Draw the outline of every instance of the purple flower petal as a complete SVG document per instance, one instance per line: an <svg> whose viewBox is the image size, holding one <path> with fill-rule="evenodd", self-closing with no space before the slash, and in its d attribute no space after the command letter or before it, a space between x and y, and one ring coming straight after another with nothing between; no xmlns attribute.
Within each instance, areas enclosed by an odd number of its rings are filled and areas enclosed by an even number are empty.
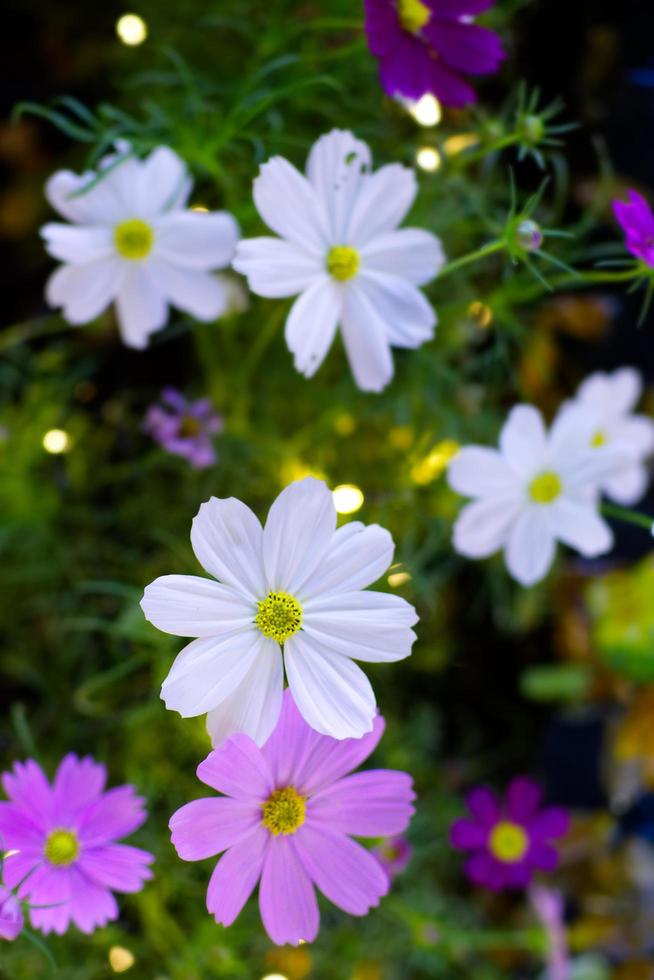
<svg viewBox="0 0 654 980"><path fill-rule="evenodd" d="M486 851L475 853L469 857L465 865L465 872L469 879L476 885L486 887L494 891L500 891L505 885L506 879L504 866L497 861Z"/></svg>
<svg viewBox="0 0 654 980"><path fill-rule="evenodd" d="M541 840L533 840L528 853L528 859L532 866L544 871L552 871L557 867L559 859L558 854L555 848Z"/></svg>
<svg viewBox="0 0 654 980"><path fill-rule="evenodd" d="M359 739L338 740L320 734L309 728L297 709L289 689L284 692L284 699L278 724L261 751L268 762L276 785L282 786L292 784L304 795L313 795L359 766L374 750L383 734L384 720L378 715L373 723L373 730Z"/></svg>
<svg viewBox="0 0 654 980"><path fill-rule="evenodd" d="M113 841L128 836L141 826L146 818L143 799L135 794L134 789L130 784L113 788L105 793L94 802L88 805L80 815L78 822L80 837L87 847Z"/></svg>
<svg viewBox="0 0 654 980"><path fill-rule="evenodd" d="M259 895L260 910L263 923L271 939L278 945L288 943L297 945L301 939L310 942L316 938L319 926L319 913L314 888L297 854L293 838L281 836L270 841L264 860Z"/></svg>
<svg viewBox="0 0 654 980"><path fill-rule="evenodd" d="M30 906L49 906L45 908L30 908L30 921L46 934L52 931L62 935L68 927L71 917L71 868L56 868L43 863L25 880L18 890L19 899L28 899Z"/></svg>
<svg viewBox="0 0 654 980"><path fill-rule="evenodd" d="M114 896L110 890L90 880L81 870L74 866L70 868L71 882L70 917L77 927L84 933L89 934L97 928L105 926L109 922L118 918L119 912L118 906Z"/></svg>
<svg viewBox="0 0 654 980"><path fill-rule="evenodd" d="M507 789L506 800L506 806L508 815L511 820L526 825L534 818L542 801L542 793L538 784L526 777L516 777L510 783Z"/></svg>
<svg viewBox="0 0 654 980"><path fill-rule="evenodd" d="M499 803L494 793L488 788L483 785L472 790L466 797L466 804L472 815L481 823L488 827L492 826L499 821L501 814Z"/></svg>
<svg viewBox="0 0 654 980"><path fill-rule="evenodd" d="M43 864L43 859L42 850L37 852L32 851L28 853L15 853L4 859L3 864L3 878L4 884L11 888L16 888L33 871Z"/></svg>
<svg viewBox="0 0 654 980"><path fill-rule="evenodd" d="M489 837L489 826L481 823L476 823L466 819L459 819L454 822L450 829L450 841L453 847L462 850L471 850L485 847Z"/></svg>
<svg viewBox="0 0 654 980"><path fill-rule="evenodd" d="M207 895L207 910L214 915L216 922L228 927L234 922L251 895L261 875L266 850L271 836L261 827L229 849L218 862L210 879Z"/></svg>
<svg viewBox="0 0 654 980"><path fill-rule="evenodd" d="M112 844L101 847L84 850L76 867L97 885L121 892L139 892L143 886L144 881L152 878L153 874L148 866L154 861L154 856L147 852L128 845Z"/></svg>
<svg viewBox="0 0 654 980"><path fill-rule="evenodd" d="M544 810L533 819L529 827L530 837L555 838L563 836L567 833L570 821L568 813L564 809L557 807L551 807Z"/></svg>
<svg viewBox="0 0 654 980"><path fill-rule="evenodd" d="M389 836L402 833L407 827L414 810L411 802L415 799L411 777L406 773L387 770L371 770L342 778L320 792L309 801L307 808L307 823L328 827L336 832L366 837Z"/></svg>
<svg viewBox="0 0 654 980"><path fill-rule="evenodd" d="M480 75L495 72L505 56L500 39L491 31L478 25L444 20L434 18L426 25L424 33L436 51L443 52L443 59L448 66L465 74Z"/></svg>
<svg viewBox="0 0 654 980"><path fill-rule="evenodd" d="M73 754L67 754L60 763L53 784L53 805L59 820L65 825L74 819L82 808L96 801L104 789L107 775L105 766L97 763L90 757L79 758Z"/></svg>
<svg viewBox="0 0 654 980"><path fill-rule="evenodd" d="M364 915L381 900L390 888L389 879L374 856L362 846L344 835L325 829L305 824L298 833L295 839L296 848L305 871L320 890L332 903L352 915Z"/></svg>
<svg viewBox="0 0 654 980"><path fill-rule="evenodd" d="M2 775L2 783L7 795L14 804L31 819L41 827L46 824L52 809L52 793L48 782L40 766L32 760L28 760L24 763L16 762L12 772L7 772Z"/></svg>
<svg viewBox="0 0 654 980"><path fill-rule="evenodd" d="M20 905L15 896L5 887L0 884L0 939L7 941L11 941L15 940L22 930L24 923L23 917Z"/></svg>
<svg viewBox="0 0 654 980"><path fill-rule="evenodd" d="M427 6L435 12L439 18L445 18L459 20L463 16L474 16L484 12L494 4L497 0L424 0Z"/></svg>
<svg viewBox="0 0 654 980"><path fill-rule="evenodd" d="M217 854L231 847L253 832L261 823L261 808L250 801L244 802L228 797L216 797L192 801L179 809L172 815L169 824L172 842L181 858L188 861L200 860Z"/></svg>
<svg viewBox="0 0 654 980"><path fill-rule="evenodd" d="M18 850L24 853L40 852L43 844L43 832L33 820L11 803L0 802L0 850ZM33 814L37 819L39 815Z"/></svg>
<svg viewBox="0 0 654 980"><path fill-rule="evenodd" d="M216 790L239 800L261 802L266 800L276 786L264 753L247 735L237 734L227 739L198 766L197 773L199 779Z"/></svg>

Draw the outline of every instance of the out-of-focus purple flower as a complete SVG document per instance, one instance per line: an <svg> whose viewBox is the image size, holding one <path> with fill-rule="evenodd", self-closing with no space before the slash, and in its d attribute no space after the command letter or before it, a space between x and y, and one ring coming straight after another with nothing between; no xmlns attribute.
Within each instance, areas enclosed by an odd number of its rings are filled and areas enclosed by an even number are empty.
<svg viewBox="0 0 654 980"><path fill-rule="evenodd" d="M4 884L17 890L18 898L30 900L30 923L45 933L64 934L72 921L82 932L89 933L118 917L118 907L112 892L138 892L152 875L148 866L155 858L143 850L115 842L137 830L146 818L143 801L129 784L104 792L106 768L89 757L81 758L69 754L61 761L51 786L38 764L32 760L14 764L13 772L3 773L2 782L10 802L0 802L0 832L10 853L3 862Z"/></svg>
<svg viewBox="0 0 654 980"><path fill-rule="evenodd" d="M628 251L654 269L654 215L646 200L636 190L628 190L628 202L613 200L614 215L625 232L626 239L625 243Z"/></svg>
<svg viewBox="0 0 654 980"><path fill-rule="evenodd" d="M15 940L22 930L24 925L23 916L19 902L14 894L7 888L3 885L0 885L0 939L10 941Z"/></svg>
<svg viewBox="0 0 654 980"><path fill-rule="evenodd" d="M558 863L558 853L549 840L565 835L569 820L566 810L556 807L541 808L542 793L540 787L527 777L516 777L509 783L504 801L500 801L488 787L476 787L465 800L473 819L459 819L453 823L450 833L451 845L458 849L471 852L465 866L466 874L473 883L497 891L507 888L522 888L528 885L535 870L553 871Z"/></svg>
<svg viewBox="0 0 654 980"><path fill-rule="evenodd" d="M229 927L236 919L260 879L259 904L264 927L276 944L315 940L320 924L315 889L316 885L328 900L351 915L364 916L389 891L390 879L372 853L350 838L396 835L405 831L413 811L412 779L406 772L374 770L350 774L376 747L384 730L383 718L376 716L372 731L360 738L335 739L318 733L302 719L289 689L285 690L279 722L261 749L244 733L229 737L198 766L198 778L225 795L197 800L183 806L171 818L172 841L181 859L195 861L225 852L214 869L207 892L207 907L218 923Z"/></svg>
<svg viewBox="0 0 654 980"><path fill-rule="evenodd" d="M405 870L411 858L412 852L412 847L408 840L405 836L395 836L384 841L374 849L374 853L391 880L396 876Z"/></svg>
<svg viewBox="0 0 654 980"><path fill-rule="evenodd" d="M147 411L144 423L144 430L167 451L187 459L193 467L200 469L212 466L218 458L211 437L222 431L224 424L222 418L216 411L208 398L190 402L182 393L171 387L162 389L161 398L162 405L151 405Z"/></svg>
<svg viewBox="0 0 654 980"><path fill-rule="evenodd" d="M433 93L444 105L460 107L477 100L475 90L464 80L463 75L481 75L495 72L505 56L501 41L495 33L472 22L472 18L492 6L496 0L384 0L365 0L365 27L370 51L379 59L381 80L384 89L391 96L400 95L410 99L418 99L426 93Z"/></svg>
<svg viewBox="0 0 654 980"><path fill-rule="evenodd" d="M570 980L570 966L564 917L564 900L560 892L537 884L531 884L529 891L530 901L548 936L548 953L547 957L548 975L548 980Z"/></svg>

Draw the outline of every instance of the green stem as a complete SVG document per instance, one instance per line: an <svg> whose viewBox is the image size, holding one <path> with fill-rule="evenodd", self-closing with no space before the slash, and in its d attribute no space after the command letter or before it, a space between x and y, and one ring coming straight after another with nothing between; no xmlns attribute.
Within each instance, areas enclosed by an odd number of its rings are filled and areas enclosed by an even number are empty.
<svg viewBox="0 0 654 980"><path fill-rule="evenodd" d="M603 503L601 506L602 513L608 516L645 529L652 533L654 529L654 518L649 516L618 505L607 503Z"/></svg>
<svg viewBox="0 0 654 980"><path fill-rule="evenodd" d="M497 240L491 242L477 250L452 261L443 266L438 276L439 280L469 264L480 260L488 256L504 250L506 243L502 240Z"/></svg>
<svg viewBox="0 0 654 980"><path fill-rule="evenodd" d="M574 273L566 273L548 280L551 291L568 286L579 286L595 284L606 284L628 282L633 281L640 277L638 270L631 269L613 272L600 270L581 271ZM504 294L503 298L506 303L512 305L522 304L538 297L548 292L540 282L533 282L521 289L512 290L508 288ZM493 305L491 300L488 305Z"/></svg>

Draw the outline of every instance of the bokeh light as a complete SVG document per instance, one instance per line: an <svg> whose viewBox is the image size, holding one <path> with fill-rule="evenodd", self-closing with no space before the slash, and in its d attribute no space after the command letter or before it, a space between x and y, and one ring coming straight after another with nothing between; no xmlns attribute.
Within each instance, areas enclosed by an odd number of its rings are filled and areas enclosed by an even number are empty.
<svg viewBox="0 0 654 980"><path fill-rule="evenodd" d="M416 159L417 165L423 170L429 172L434 172L438 170L441 164L441 155L435 147L425 146L417 150Z"/></svg>
<svg viewBox="0 0 654 980"><path fill-rule="evenodd" d="M64 429L54 428L49 430L43 435L42 442L43 447L48 453L55 454L61 454L70 450L72 443L69 435Z"/></svg>
<svg viewBox="0 0 654 980"><path fill-rule="evenodd" d="M126 13L120 17L116 23L116 34L123 44L130 46L136 46L142 43L146 40L148 33L147 24L139 15L132 13Z"/></svg>
<svg viewBox="0 0 654 980"><path fill-rule="evenodd" d="M123 973L130 969L135 964L135 958L131 951L124 947L120 946L114 946L109 949L108 958L109 964L114 973Z"/></svg>
<svg viewBox="0 0 654 980"><path fill-rule="evenodd" d="M352 484L343 484L336 487L333 492L333 498L336 512L343 515L351 514L359 510L363 504L364 500L364 495L360 488Z"/></svg>
<svg viewBox="0 0 654 980"><path fill-rule="evenodd" d="M418 124L427 127L437 126L443 116L439 101L431 94L425 94L416 102L412 104L409 111Z"/></svg>

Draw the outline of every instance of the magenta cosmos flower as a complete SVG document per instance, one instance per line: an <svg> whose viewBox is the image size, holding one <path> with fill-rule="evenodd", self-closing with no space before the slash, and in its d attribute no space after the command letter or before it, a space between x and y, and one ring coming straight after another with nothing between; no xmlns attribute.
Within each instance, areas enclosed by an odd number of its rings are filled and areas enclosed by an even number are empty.
<svg viewBox="0 0 654 980"><path fill-rule="evenodd" d="M10 888L18 887L18 898L30 900L30 923L44 932L65 933L71 921L83 932L88 933L118 917L118 908L112 892L137 892L152 875L148 865L154 860L152 855L142 850L115 842L136 830L145 820L143 800L135 795L132 785L121 786L105 792L106 768L89 757L80 759L70 753L61 762L51 786L39 765L31 760L14 764L13 772L3 774L2 783L11 802L0 802L0 832L10 853L3 864L4 882Z"/></svg>
<svg viewBox="0 0 654 980"><path fill-rule="evenodd" d="M530 779L518 777L510 782L503 803L487 787L477 787L465 799L473 819L459 819L451 826L450 841L455 848L471 852L465 866L466 873L473 883L497 891L507 888L522 888L528 885L535 870L552 871L558 864L558 853L549 841L565 834L569 825L567 811L557 807L541 808L542 795L539 786Z"/></svg>
<svg viewBox="0 0 654 980"><path fill-rule="evenodd" d="M410 843L405 836L399 835L386 840L376 847L373 852L388 875L391 880L405 870L408 865L412 855L412 848Z"/></svg>
<svg viewBox="0 0 654 980"><path fill-rule="evenodd" d="M472 22L472 17L491 7L495 0L379 0L365 0L365 27L370 51L379 59L381 80L384 89L391 96L400 95L410 99L418 99L426 93L433 93L444 105L460 107L477 100L475 90L463 79L462 75L481 75L495 72L505 56L501 41L495 33Z"/></svg>
<svg viewBox="0 0 654 980"><path fill-rule="evenodd" d="M22 930L24 924L22 911L19 903L15 895L7 888L3 885L0 885L0 939L8 941L14 941Z"/></svg>
<svg viewBox="0 0 654 980"><path fill-rule="evenodd" d="M172 454L185 458L198 470L215 464L217 457L211 437L223 430L223 420L215 411L209 399L202 399L192 402L188 401L182 393L171 387L162 389L161 396L162 405L151 405L147 412L144 423L144 430L166 450Z"/></svg>
<svg viewBox="0 0 654 980"><path fill-rule="evenodd" d="M197 800L183 806L171 818L172 841L180 857L193 862L225 851L215 868L208 887L207 909L222 926L232 925L260 880L259 903L263 924L273 942L297 944L300 940L313 941L319 931L319 914L314 885L333 903L351 915L364 916L389 891L389 878L373 855L348 835L371 837L399 834L406 829L412 814L414 795L410 776L402 771L376 770L347 775L373 752L383 733L384 720L377 715L372 731L361 738L338 740L317 733L304 722L287 688L276 728L261 749L243 733L230 737L198 766L198 778L225 796Z"/></svg>
<svg viewBox="0 0 654 980"><path fill-rule="evenodd" d="M629 190L628 195L628 202L614 200L613 205L614 214L626 234L626 249L649 266L654 267L654 215L646 200L636 190Z"/></svg>

